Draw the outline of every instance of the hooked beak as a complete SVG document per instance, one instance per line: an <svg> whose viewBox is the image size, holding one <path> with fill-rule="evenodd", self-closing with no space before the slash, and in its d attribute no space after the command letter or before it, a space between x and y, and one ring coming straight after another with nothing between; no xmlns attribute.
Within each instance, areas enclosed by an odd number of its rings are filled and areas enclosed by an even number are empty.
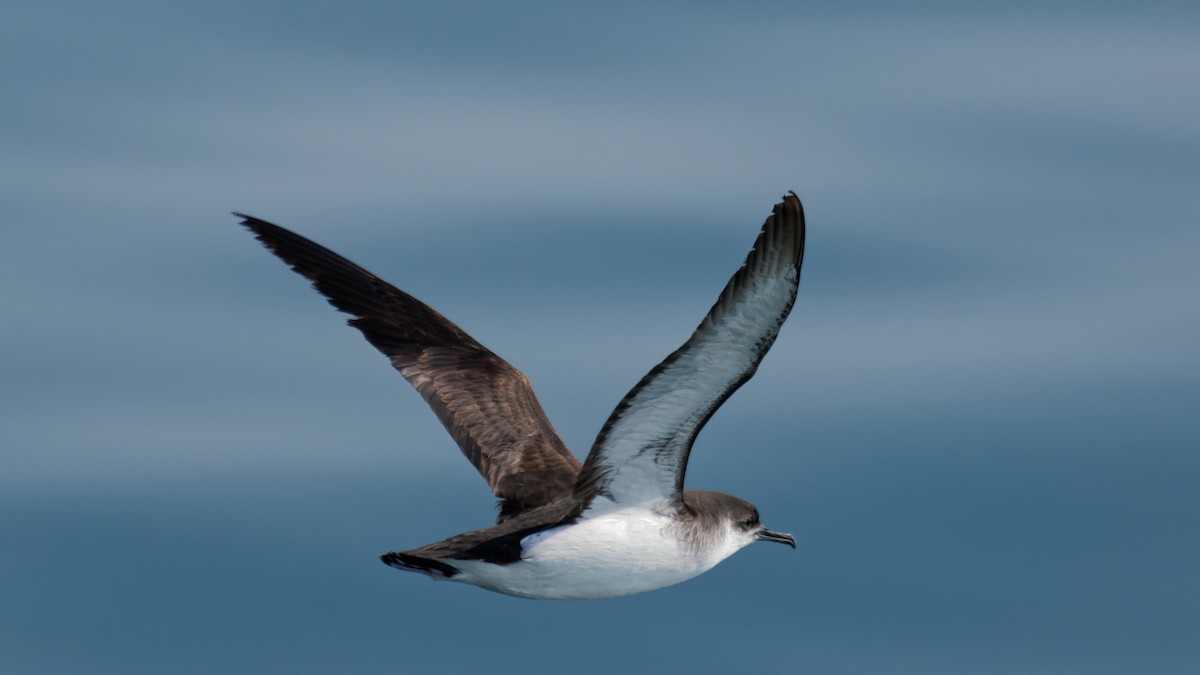
<svg viewBox="0 0 1200 675"><path fill-rule="evenodd" d="M767 541L787 544L796 550L796 543L794 537L789 534L771 531L765 528L761 528L755 535L755 539L761 541Z"/></svg>

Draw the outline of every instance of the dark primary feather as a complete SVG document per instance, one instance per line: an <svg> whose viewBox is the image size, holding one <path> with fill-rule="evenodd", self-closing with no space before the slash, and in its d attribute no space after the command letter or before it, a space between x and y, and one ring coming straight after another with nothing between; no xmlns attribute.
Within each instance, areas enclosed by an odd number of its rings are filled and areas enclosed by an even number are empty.
<svg viewBox="0 0 1200 675"><path fill-rule="evenodd" d="M501 499L500 522L570 494L581 465L560 440L536 398L527 377L434 310L351 261L291 231L253 217L235 213L267 248L312 282L334 307L355 317L347 322L359 330L424 397L466 456L487 481L494 495Z"/></svg>
<svg viewBox="0 0 1200 675"><path fill-rule="evenodd" d="M600 493L621 502L655 498L681 499L688 457L697 434L728 397L753 375L794 303L804 248L804 214L799 200L792 192L774 207L743 266L736 272L690 339L651 371L623 399L603 426L581 471L573 494L586 503Z"/></svg>

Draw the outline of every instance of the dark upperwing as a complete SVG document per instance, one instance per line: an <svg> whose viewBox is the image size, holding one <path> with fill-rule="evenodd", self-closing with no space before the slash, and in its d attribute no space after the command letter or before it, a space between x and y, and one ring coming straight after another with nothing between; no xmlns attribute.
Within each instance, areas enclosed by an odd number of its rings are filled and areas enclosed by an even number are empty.
<svg viewBox="0 0 1200 675"><path fill-rule="evenodd" d="M501 503L498 523L571 494L581 465L562 442L543 411L525 375L480 344L441 314L347 259L291 231L256 218L235 213L260 242L305 278L336 308L355 317L347 321L392 362L393 366L420 392L471 463L477 468Z"/></svg>

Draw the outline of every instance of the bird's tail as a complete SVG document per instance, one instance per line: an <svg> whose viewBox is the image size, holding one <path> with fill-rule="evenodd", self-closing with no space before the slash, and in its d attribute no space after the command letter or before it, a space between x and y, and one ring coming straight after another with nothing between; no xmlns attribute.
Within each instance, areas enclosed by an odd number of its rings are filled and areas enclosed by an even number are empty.
<svg viewBox="0 0 1200 675"><path fill-rule="evenodd" d="M420 556L405 552L389 552L381 555L381 560L391 567L402 570L421 573L433 578L450 578L458 574L460 570L440 560Z"/></svg>

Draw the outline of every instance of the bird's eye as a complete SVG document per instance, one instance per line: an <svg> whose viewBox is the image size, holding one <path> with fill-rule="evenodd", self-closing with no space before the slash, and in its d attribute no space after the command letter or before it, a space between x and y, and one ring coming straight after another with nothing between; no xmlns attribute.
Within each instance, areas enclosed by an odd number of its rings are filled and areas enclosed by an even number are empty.
<svg viewBox="0 0 1200 675"><path fill-rule="evenodd" d="M743 524L747 529L755 527L758 523L758 517L752 516L743 521Z"/></svg>

